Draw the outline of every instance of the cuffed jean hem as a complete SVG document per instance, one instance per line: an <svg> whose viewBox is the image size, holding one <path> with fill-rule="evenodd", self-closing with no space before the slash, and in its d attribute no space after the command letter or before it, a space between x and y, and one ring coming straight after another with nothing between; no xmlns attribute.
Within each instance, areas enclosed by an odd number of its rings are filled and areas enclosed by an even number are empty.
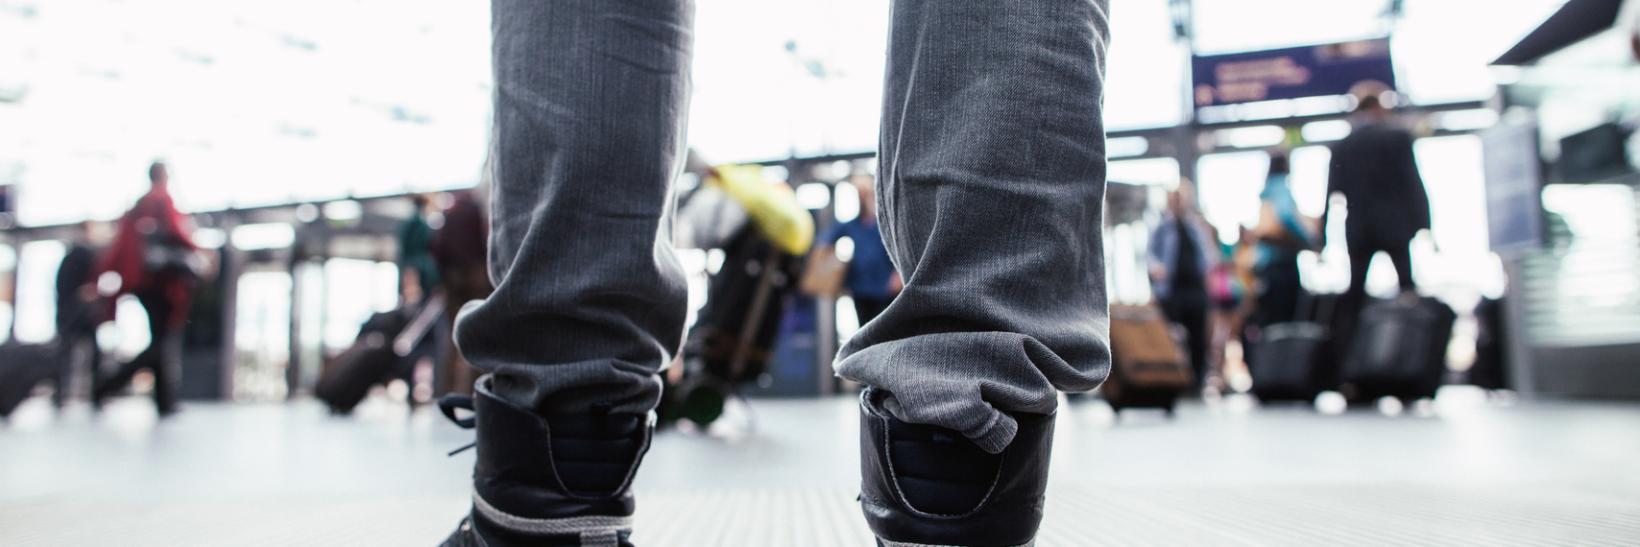
<svg viewBox="0 0 1640 547"><path fill-rule="evenodd" d="M1000 453L1011 443L1018 431L1018 424L1013 418L999 411L994 411L991 417L991 421L982 427L972 431L963 431L964 436L968 438L983 450L992 454Z"/></svg>

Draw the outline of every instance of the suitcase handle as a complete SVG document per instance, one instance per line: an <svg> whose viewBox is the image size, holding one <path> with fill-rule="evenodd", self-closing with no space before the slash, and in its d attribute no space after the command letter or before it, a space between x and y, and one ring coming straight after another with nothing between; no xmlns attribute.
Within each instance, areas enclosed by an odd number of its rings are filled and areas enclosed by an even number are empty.
<svg viewBox="0 0 1640 547"><path fill-rule="evenodd" d="M435 294L417 313L413 321L394 338L392 345L393 352L400 357L408 356L427 334L441 316L444 310L444 294Z"/></svg>
<svg viewBox="0 0 1640 547"><path fill-rule="evenodd" d="M1317 302L1323 300L1310 291L1301 288L1300 293L1295 305L1294 316L1296 320L1307 320L1322 325L1330 325L1336 310L1336 298L1329 302L1324 302L1325 306ZM1309 313L1305 312L1307 307Z"/></svg>

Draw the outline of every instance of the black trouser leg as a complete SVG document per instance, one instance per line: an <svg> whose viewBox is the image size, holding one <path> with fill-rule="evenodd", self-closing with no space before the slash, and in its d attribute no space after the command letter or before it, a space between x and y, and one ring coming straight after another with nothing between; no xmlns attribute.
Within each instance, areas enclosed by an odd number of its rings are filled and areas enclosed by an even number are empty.
<svg viewBox="0 0 1640 547"><path fill-rule="evenodd" d="M1410 254L1410 240L1397 240L1382 246L1382 250L1387 253L1396 270L1400 289L1404 291L1415 291L1415 283L1413 277L1412 262Z"/></svg>
<svg viewBox="0 0 1640 547"><path fill-rule="evenodd" d="M1197 385L1204 385L1208 369L1208 349L1210 345L1209 316L1205 295L1199 298L1183 297L1174 299L1163 308L1169 320L1182 326L1186 332L1186 347L1191 368Z"/></svg>
<svg viewBox="0 0 1640 547"><path fill-rule="evenodd" d="M1340 363L1347 358L1353 339L1358 318L1366 300L1365 283L1371 261L1378 249L1374 241L1366 237L1351 237L1346 242L1348 247L1350 274L1349 288L1340 300L1339 309L1334 321L1335 333L1334 337L1336 356Z"/></svg>
<svg viewBox="0 0 1640 547"><path fill-rule="evenodd" d="M1260 273L1261 291L1258 296L1253 324L1263 328L1275 324L1310 319L1298 316L1301 311L1297 309L1302 287L1296 261L1292 260L1283 260L1267 265Z"/></svg>
<svg viewBox="0 0 1640 547"><path fill-rule="evenodd" d="M57 367L52 400L55 407L62 408L68 399L68 392L72 387L75 365L77 361L75 353L78 345L78 336L71 321L58 321L57 328Z"/></svg>
<svg viewBox="0 0 1640 547"><path fill-rule="evenodd" d="M97 386L94 398L100 400L126 387L139 370L146 368L152 371L155 382L153 394L157 406L161 413L169 413L175 406L177 373L174 352L176 345L170 324L171 305L161 290L139 292L136 296L147 312L151 342L145 350L124 365Z"/></svg>
<svg viewBox="0 0 1640 547"><path fill-rule="evenodd" d="M101 386L102 369L104 354L96 337L96 326L90 326L87 331L86 344L88 348L86 360L86 371L88 382L88 391L93 397L97 393Z"/></svg>
<svg viewBox="0 0 1640 547"><path fill-rule="evenodd" d="M123 364L107 377L102 379L95 391L95 399L101 400L127 387L137 371L150 367L150 362L156 358L156 344L151 342L150 346L131 360Z"/></svg>
<svg viewBox="0 0 1640 547"><path fill-rule="evenodd" d="M99 367L101 355L96 338L96 326L87 320L69 320L58 323L58 372L53 401L60 409L70 397L77 369L83 360L90 385L91 393L95 394L98 386ZM81 358L81 348L86 348L85 355Z"/></svg>
<svg viewBox="0 0 1640 547"><path fill-rule="evenodd" d="M1192 368L1197 386L1205 385L1208 375L1210 364L1209 348L1211 344L1211 331L1207 306L1197 306L1186 314L1187 345L1189 350Z"/></svg>
<svg viewBox="0 0 1640 547"><path fill-rule="evenodd" d="M166 328L162 338L154 341L151 345L158 347L157 356L151 364L154 381L152 394L156 407L160 414L167 415L175 411L178 399L178 390L180 378L179 345L180 340Z"/></svg>

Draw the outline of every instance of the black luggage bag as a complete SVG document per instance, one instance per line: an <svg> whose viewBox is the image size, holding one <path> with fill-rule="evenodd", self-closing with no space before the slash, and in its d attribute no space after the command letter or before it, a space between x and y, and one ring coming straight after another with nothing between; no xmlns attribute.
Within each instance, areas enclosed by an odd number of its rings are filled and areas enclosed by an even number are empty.
<svg viewBox="0 0 1640 547"><path fill-rule="evenodd" d="M1144 407L1161 408L1171 415L1177 400L1193 383L1193 374L1178 341L1172 336L1170 325L1155 306L1112 306L1110 334L1112 358L1110 375L1100 389L1101 396L1118 413L1127 408Z"/></svg>
<svg viewBox="0 0 1640 547"><path fill-rule="evenodd" d="M0 419L7 418L33 391L36 386L55 377L57 370L56 362L58 357L55 346L43 344L25 344L13 342L8 342L0 346Z"/></svg>
<svg viewBox="0 0 1640 547"><path fill-rule="evenodd" d="M371 387L385 382L406 369L403 365L410 364L407 358L418 353L430 340L427 336L436 325L444 311L443 295L435 295L414 312L409 308L377 313L365 322L353 345L327 363L314 390L315 396L324 401L334 414L349 414L368 394Z"/></svg>
<svg viewBox="0 0 1640 547"><path fill-rule="evenodd" d="M1446 353L1456 315L1450 307L1433 298L1419 297L1374 302L1362 311L1349 352L1342 379L1352 397L1358 400L1389 396L1398 398L1406 402L1434 396L1446 373Z"/></svg>
<svg viewBox="0 0 1640 547"><path fill-rule="evenodd" d="M1247 360L1253 381L1251 393L1261 401L1311 401L1322 391L1330 387L1336 376L1331 357L1330 317L1337 300L1333 297L1306 293L1301 294L1295 321L1273 324L1259 330L1257 339L1249 343ZM1307 307L1315 314L1305 321Z"/></svg>
<svg viewBox="0 0 1640 547"><path fill-rule="evenodd" d="M324 402L334 414L349 414L366 397L371 387L387 380L398 368L401 356L394 351L394 341L410 322L406 312L395 310L375 314L365 322L353 345L335 357L325 368L314 389L315 396Z"/></svg>

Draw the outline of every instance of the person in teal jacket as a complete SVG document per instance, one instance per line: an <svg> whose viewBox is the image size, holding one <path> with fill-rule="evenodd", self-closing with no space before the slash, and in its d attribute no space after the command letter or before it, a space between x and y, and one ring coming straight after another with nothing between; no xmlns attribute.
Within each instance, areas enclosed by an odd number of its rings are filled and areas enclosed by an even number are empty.
<svg viewBox="0 0 1640 547"><path fill-rule="evenodd" d="M1309 226L1300 212L1289 185L1290 165L1286 152L1272 152L1266 184L1260 195L1261 205L1261 217L1258 228L1254 232L1257 242L1253 272L1258 281L1256 308L1252 316L1252 324L1262 326L1296 320L1298 300L1302 290L1297 258L1302 250L1312 248L1317 240L1314 227Z"/></svg>
<svg viewBox="0 0 1640 547"><path fill-rule="evenodd" d="M441 281L437 263L431 251L433 229L426 219L426 213L429 201L426 196L417 194L411 197L414 207L411 215L399 226L398 235L399 266L401 273L401 294L405 294L412 301L419 302L431 295L440 285Z"/></svg>

